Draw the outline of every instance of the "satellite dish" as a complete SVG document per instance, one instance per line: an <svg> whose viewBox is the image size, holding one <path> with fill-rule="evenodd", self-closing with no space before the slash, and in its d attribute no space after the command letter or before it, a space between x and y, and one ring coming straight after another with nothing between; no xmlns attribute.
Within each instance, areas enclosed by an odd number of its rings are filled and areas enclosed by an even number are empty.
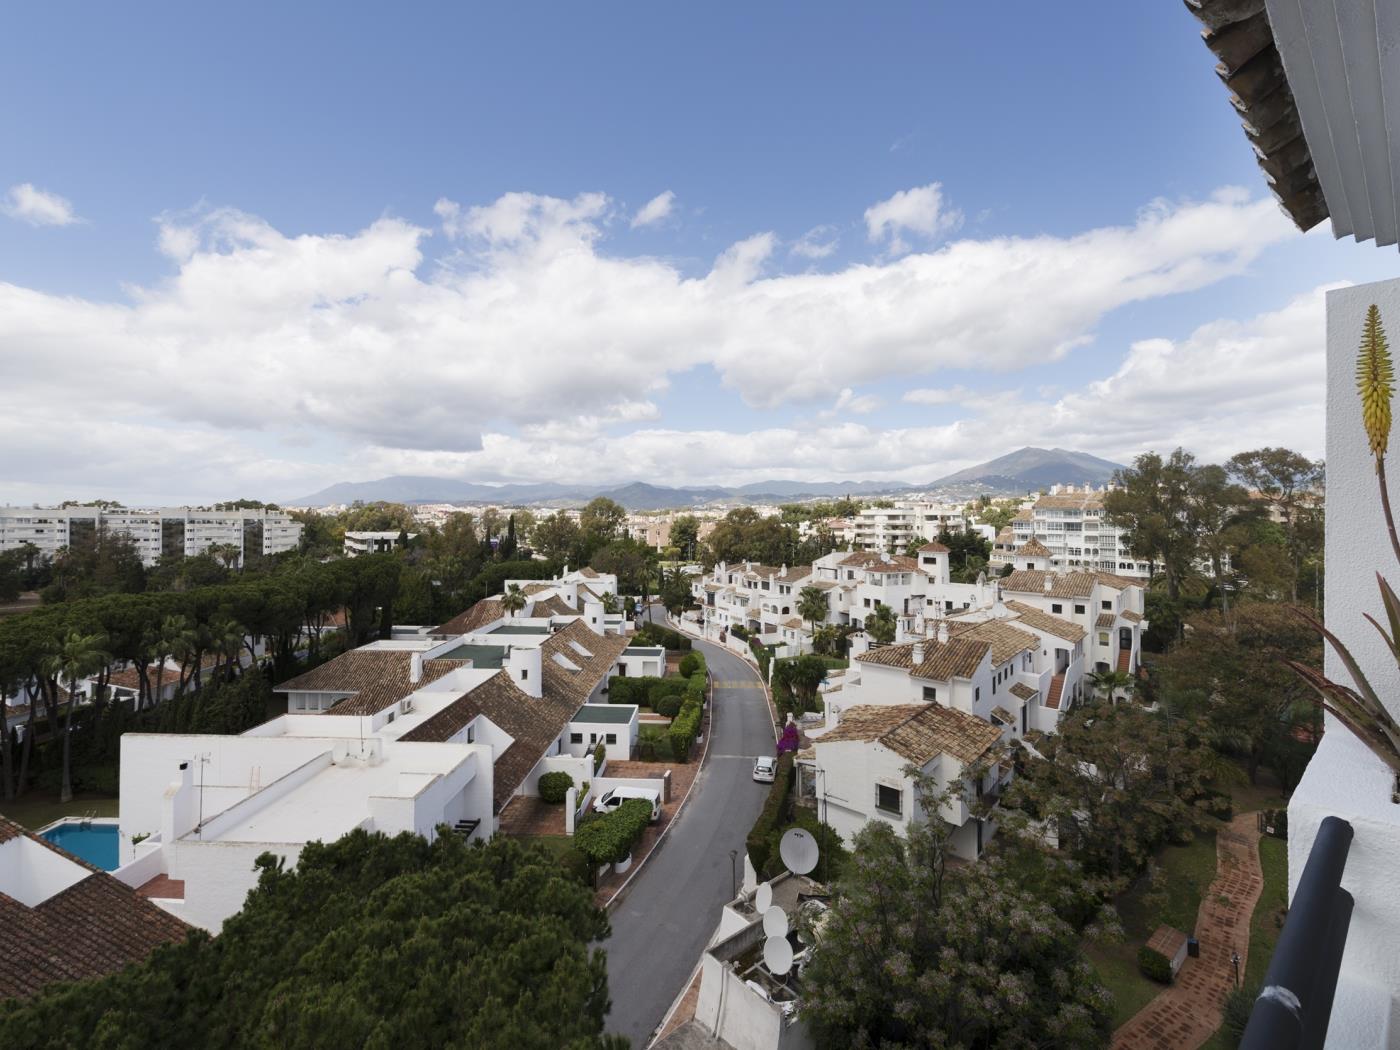
<svg viewBox="0 0 1400 1050"><path fill-rule="evenodd" d="M766 912L773 905L773 895L771 885L765 882L757 887L754 903L756 911L761 914Z"/></svg>
<svg viewBox="0 0 1400 1050"><path fill-rule="evenodd" d="M785 866L793 873L804 875L815 869L819 855L819 847L815 838L806 829L794 828L784 833L780 841L780 856Z"/></svg>
<svg viewBox="0 0 1400 1050"><path fill-rule="evenodd" d="M764 964L773 975L783 975L789 972L793 963L793 951L786 938L781 936L770 936L764 941L763 956Z"/></svg>
<svg viewBox="0 0 1400 1050"><path fill-rule="evenodd" d="M788 917L781 907L773 906L763 911L762 925L765 935L771 938L778 937L785 937L789 928Z"/></svg>

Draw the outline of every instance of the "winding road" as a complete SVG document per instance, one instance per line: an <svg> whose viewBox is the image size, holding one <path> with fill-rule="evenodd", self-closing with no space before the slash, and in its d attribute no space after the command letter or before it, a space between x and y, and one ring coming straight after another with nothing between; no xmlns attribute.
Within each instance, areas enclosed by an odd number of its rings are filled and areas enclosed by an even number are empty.
<svg viewBox="0 0 1400 1050"><path fill-rule="evenodd" d="M765 800L769 786L752 781L754 759L775 750L772 724L758 672L738 656L712 643L695 641L704 654L715 686L708 755L690 796L670 830L617 903L611 915L612 935L606 945L612 1009L606 1027L609 1032L629 1037L635 1050L643 1048L690 977L718 921L723 904L732 899L731 850L737 850L740 879L747 835Z"/></svg>

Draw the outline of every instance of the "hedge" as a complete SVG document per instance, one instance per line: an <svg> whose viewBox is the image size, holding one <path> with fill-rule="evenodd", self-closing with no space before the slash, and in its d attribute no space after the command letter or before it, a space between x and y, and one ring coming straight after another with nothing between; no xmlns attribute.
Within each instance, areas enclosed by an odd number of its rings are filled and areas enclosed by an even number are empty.
<svg viewBox="0 0 1400 1050"><path fill-rule="evenodd" d="M608 681L608 698L610 703L649 705L649 693L652 686L665 680L655 676L626 677L622 676L611 676Z"/></svg>
<svg viewBox="0 0 1400 1050"><path fill-rule="evenodd" d="M660 645L671 651L689 651L692 646L691 640L686 636L675 630L652 623L647 623L633 634L633 644L640 645Z"/></svg>
<svg viewBox="0 0 1400 1050"><path fill-rule="evenodd" d="M540 798L546 803L555 804L563 803L566 798L567 791L574 786L574 782L569 773L562 771L554 771L543 774L539 779L538 786Z"/></svg>
<svg viewBox="0 0 1400 1050"><path fill-rule="evenodd" d="M1171 961L1161 953L1144 945L1139 951L1138 958L1139 967L1144 976L1159 983L1168 984L1172 983Z"/></svg>
<svg viewBox="0 0 1400 1050"><path fill-rule="evenodd" d="M673 761L687 762L699 729L704 705L693 695L688 696L673 720L668 733L670 741Z"/></svg>
<svg viewBox="0 0 1400 1050"><path fill-rule="evenodd" d="M644 799L628 799L616 810L579 826L573 838L573 844L596 866L613 863L625 859L650 822L653 804Z"/></svg>
<svg viewBox="0 0 1400 1050"><path fill-rule="evenodd" d="M762 879L769 861L775 839L774 833L783 822L793 781L794 757L790 751L779 756L775 778L764 806L747 836L746 845L748 854L756 874Z"/></svg>
<svg viewBox="0 0 1400 1050"><path fill-rule="evenodd" d="M652 705L653 709L657 714L672 719L676 717L686 698L680 694L670 694L657 699Z"/></svg>
<svg viewBox="0 0 1400 1050"><path fill-rule="evenodd" d="M700 652L692 650L679 661L678 670L680 675L687 678L699 671L704 669L705 665L704 657Z"/></svg>

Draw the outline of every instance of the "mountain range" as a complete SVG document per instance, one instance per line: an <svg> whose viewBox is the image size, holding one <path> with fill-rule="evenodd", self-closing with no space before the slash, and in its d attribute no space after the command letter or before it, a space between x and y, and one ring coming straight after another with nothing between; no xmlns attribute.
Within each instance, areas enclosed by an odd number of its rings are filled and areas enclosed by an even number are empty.
<svg viewBox="0 0 1400 1050"><path fill-rule="evenodd" d="M568 505L582 503L600 495L613 499L630 511L693 506L714 502L765 502L823 497L897 495L920 491L945 490L950 494L1023 494L1056 484L1103 485L1120 465L1082 452L1028 447L922 485L872 481L811 482L783 480L760 481L735 487L705 486L666 487L638 481L617 486L577 485L549 482L492 485L445 478L399 475L363 482L339 482L306 497L285 501L290 506L314 507L381 501L404 503L475 503Z"/></svg>

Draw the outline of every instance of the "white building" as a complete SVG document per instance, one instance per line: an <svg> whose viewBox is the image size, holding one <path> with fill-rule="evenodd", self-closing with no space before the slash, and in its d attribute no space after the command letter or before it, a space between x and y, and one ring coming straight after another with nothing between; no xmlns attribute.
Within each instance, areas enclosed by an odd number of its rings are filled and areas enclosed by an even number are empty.
<svg viewBox="0 0 1400 1050"><path fill-rule="evenodd" d="M903 553L912 543L936 539L941 531L960 531L968 524L962 507L919 500L899 500L891 507L866 506L851 519L851 539L858 550L894 553Z"/></svg>
<svg viewBox="0 0 1400 1050"><path fill-rule="evenodd" d="M46 558L73 544L96 539L100 531L130 536L146 566L153 566L160 557L200 555L215 545L235 548L239 566L248 553L268 555L296 549L300 541L302 526L283 511L258 509L220 511L194 508L167 508L154 510L102 509L91 505L60 508L0 507L0 550L14 550L31 543Z"/></svg>
<svg viewBox="0 0 1400 1050"><path fill-rule="evenodd" d="M400 544L401 531L347 531L343 538L343 552L350 557L373 553L383 553L390 552L398 548ZM411 541L417 538L418 534L409 532L407 539Z"/></svg>
<svg viewBox="0 0 1400 1050"><path fill-rule="evenodd" d="M1012 525L1015 546L1019 548L1033 539L1047 547L1049 567L1061 571L1077 569L1103 571L1144 580L1150 578L1150 563L1129 553L1125 537L1128 530L1109 523L1104 516L1102 490L1066 488L1052 495L1040 496L1028 514L1024 511L1013 520Z"/></svg>

